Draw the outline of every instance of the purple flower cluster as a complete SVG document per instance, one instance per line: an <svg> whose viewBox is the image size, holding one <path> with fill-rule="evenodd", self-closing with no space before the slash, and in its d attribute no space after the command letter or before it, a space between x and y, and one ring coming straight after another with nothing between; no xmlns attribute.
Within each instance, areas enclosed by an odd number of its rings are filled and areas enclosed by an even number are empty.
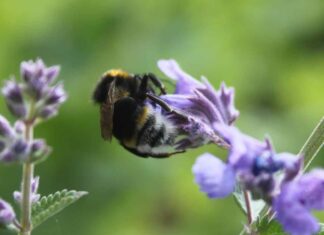
<svg viewBox="0 0 324 235"><path fill-rule="evenodd" d="M26 141L26 125L34 125L42 120L50 118L57 114L59 106L66 100L67 96L61 83L54 84L56 78L59 72L59 66L46 67L41 58L34 61L21 62L21 72L22 82L18 82L14 79L7 80L2 90L7 105L12 114L18 118L13 127L9 123L3 116L0 116L0 162L8 163L17 162L23 162L27 160L34 161L41 160L49 154L50 150L45 141L41 139L37 139Z"/></svg>
<svg viewBox="0 0 324 235"><path fill-rule="evenodd" d="M50 151L50 148L43 139L35 139L31 141L26 141L25 137L25 126L22 121L19 120L15 122L13 128L8 121L4 117L0 115L0 162L6 163L21 162L27 161L28 157L32 161L36 161L48 155Z"/></svg>
<svg viewBox="0 0 324 235"><path fill-rule="evenodd" d="M197 159L193 167L196 182L199 186L201 191L206 193L209 198L219 198L229 196L234 190L234 185L238 183L243 186L244 190L249 190L254 198L265 200L273 209L277 218L283 225L285 231L295 235L311 235L319 230L319 225L315 218L310 213L311 210L324 210L324 170L318 169L304 175L300 174L303 158L287 153L276 153L268 139L263 142L241 133L237 128L223 125L217 125L216 130L230 146L227 162L225 163L210 154L204 154ZM282 177L275 177L277 172L282 172Z"/></svg>
<svg viewBox="0 0 324 235"><path fill-rule="evenodd" d="M318 170L302 175L303 158L289 153L276 153L269 139L261 141L242 133L232 125L237 118L239 114L234 105L234 89L226 87L223 82L219 90L215 90L206 78L202 77L201 82L184 72L174 60L159 60L158 65L164 74L176 81L176 88L174 93L160 96L174 111L163 114L175 123L179 130L179 135L184 137L175 143L177 149L194 148L210 142L230 149L226 163L209 153L202 154L196 161L192 169L196 182L199 186L201 191L211 198L220 198L228 196L234 192L235 185L239 184L244 190L248 190L254 199L262 199L272 207L278 220L282 223L287 232L297 235L309 235L319 230L319 225L309 211L314 210L324 210L324 170Z"/></svg>
<svg viewBox="0 0 324 235"><path fill-rule="evenodd" d="M54 84L55 80L59 74L60 68L59 66L46 67L44 63L40 58L35 61L28 61L22 62L20 68L21 72L22 82L18 83L14 78L7 81L2 89L2 93L6 100L7 105L12 114L19 118L19 119L35 121L37 119L47 119L56 115L58 111L59 106L65 101L67 97L62 83Z"/></svg>
<svg viewBox="0 0 324 235"><path fill-rule="evenodd" d="M209 143L214 143L221 146L226 145L215 129L216 124L232 125L239 115L239 113L234 106L234 89L226 87L225 83L222 84L220 90L215 90L205 77L201 78L201 82L195 79L180 68L176 61L172 60L161 60L157 63L160 69L167 76L176 81L176 86L174 94L161 95L160 98L173 108L175 112L172 113L168 112L164 114L169 119L176 124L180 135L185 136L174 145L176 149L181 150L189 148L194 148Z"/></svg>

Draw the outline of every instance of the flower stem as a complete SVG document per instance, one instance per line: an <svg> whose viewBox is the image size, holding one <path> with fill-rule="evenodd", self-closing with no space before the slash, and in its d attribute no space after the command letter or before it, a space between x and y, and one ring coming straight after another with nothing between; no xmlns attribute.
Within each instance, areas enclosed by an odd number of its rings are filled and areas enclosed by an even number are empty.
<svg viewBox="0 0 324 235"><path fill-rule="evenodd" d="M32 227L31 222L31 194L32 182L34 171L34 164L29 161L29 160L24 163L23 167L22 186L22 192L21 213L21 230L20 235L30 235ZM25 139L30 142L33 138L33 124L29 122L24 123L26 126Z"/></svg>
<svg viewBox="0 0 324 235"><path fill-rule="evenodd" d="M253 222L252 213L250 200L249 195L247 190L244 190L244 198L246 206L246 210L248 225L250 226Z"/></svg>

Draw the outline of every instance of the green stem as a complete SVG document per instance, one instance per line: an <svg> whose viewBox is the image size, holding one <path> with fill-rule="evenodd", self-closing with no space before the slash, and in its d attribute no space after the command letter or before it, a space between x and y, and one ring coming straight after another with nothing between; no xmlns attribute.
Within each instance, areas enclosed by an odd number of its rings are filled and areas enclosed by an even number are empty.
<svg viewBox="0 0 324 235"><path fill-rule="evenodd" d="M27 161L23 166L22 187L22 193L21 214L21 228L20 235L30 235L31 233L32 228L31 221L31 197L32 191L31 193L33 175L34 173L34 164L29 161ZM29 122L26 122L26 128L25 139L30 142L33 138L33 124Z"/></svg>
<svg viewBox="0 0 324 235"><path fill-rule="evenodd" d="M300 151L298 155L303 155L305 164L304 171L309 167L312 161L323 145L324 141L324 117L322 117L322 118L313 131Z"/></svg>

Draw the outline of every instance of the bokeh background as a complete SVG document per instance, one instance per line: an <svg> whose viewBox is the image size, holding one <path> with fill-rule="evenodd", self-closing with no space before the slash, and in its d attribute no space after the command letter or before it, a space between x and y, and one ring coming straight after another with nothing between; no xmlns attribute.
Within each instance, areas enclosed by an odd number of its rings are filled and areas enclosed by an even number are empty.
<svg viewBox="0 0 324 235"><path fill-rule="evenodd" d="M70 99L61 107L60 115L35 129L35 137L45 137L54 150L48 161L37 166L36 174L41 176L40 192L45 195L63 188L87 190L90 194L34 231L33 235L89 235L181 235L238 234L244 221L244 217L232 198L221 200L208 200L193 182L191 168L197 156L207 151L224 158L227 153L214 146L206 146L166 160L144 159L135 157L121 148L115 140L112 144L102 141L99 132L98 109L91 101L91 93L100 75L107 69L121 68L134 73L153 72L165 79L155 64L159 58L175 58L185 70L197 77L204 74L217 88L222 80L236 89L236 105L241 114L237 124L242 130L258 138L263 138L266 133L271 136L277 150L297 153L324 112L324 0L266 0L227 1L197 0L130 1L112 0L58 0L54 1L34 0L29 1L0 0L0 77L2 81L12 75L19 76L19 61L42 57L48 65L59 64L63 67L59 78L63 80ZM0 196L12 202L11 192L19 187L21 169L17 166L0 166ZM313 164L324 167L324 153L322 150ZM0 112L13 120L5 107L4 100L0 98ZM318 217L324 220L324 213L317 213Z"/></svg>

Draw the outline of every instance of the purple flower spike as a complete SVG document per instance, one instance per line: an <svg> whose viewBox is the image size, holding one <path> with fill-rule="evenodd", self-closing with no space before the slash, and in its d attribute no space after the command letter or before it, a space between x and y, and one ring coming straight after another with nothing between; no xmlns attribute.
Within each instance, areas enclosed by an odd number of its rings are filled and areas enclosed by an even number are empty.
<svg viewBox="0 0 324 235"><path fill-rule="evenodd" d="M198 157L192 169L195 176L196 183L200 186L200 190L205 193L211 198L221 198L225 197L229 195L234 191L235 183L235 175L234 171L231 166L225 164L219 159L208 153L206 153Z"/></svg>
<svg viewBox="0 0 324 235"><path fill-rule="evenodd" d="M0 225L4 225L5 226L10 224L14 221L16 216L14 211L10 204L5 201L1 199L0 200Z"/></svg>
<svg viewBox="0 0 324 235"><path fill-rule="evenodd" d="M314 217L311 215L310 210L314 209L317 210L324 210L324 170L317 169L310 172L294 180L295 181L286 182L282 185L280 194L273 200L273 208L276 213L276 217L283 226L286 231L294 235L309 235L314 234L319 231L320 226Z"/></svg>
<svg viewBox="0 0 324 235"><path fill-rule="evenodd" d="M46 67L44 63L41 59L37 59L35 62L31 61L27 61L21 63L21 73L23 80L24 78L26 90L28 94L38 101L46 96L50 89L51 85L58 75L60 70L59 66Z"/></svg>

